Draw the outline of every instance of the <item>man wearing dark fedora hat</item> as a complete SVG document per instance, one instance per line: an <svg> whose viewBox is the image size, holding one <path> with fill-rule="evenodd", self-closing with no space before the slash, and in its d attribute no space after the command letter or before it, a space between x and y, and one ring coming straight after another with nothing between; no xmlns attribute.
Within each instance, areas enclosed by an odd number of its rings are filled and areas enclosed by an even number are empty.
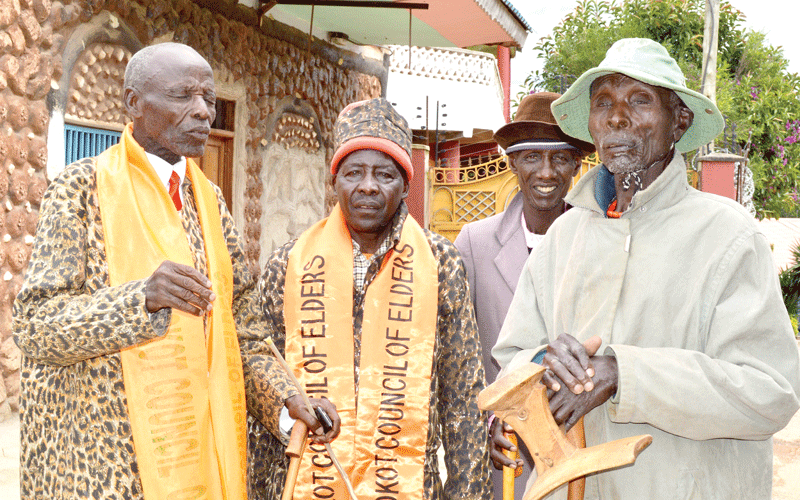
<svg viewBox="0 0 800 500"><path fill-rule="evenodd" d="M583 176L566 198L573 208L555 222L527 262L493 353L506 372L533 361L547 368L543 377L555 421L569 429L583 416L587 447L642 434L652 435L652 444L639 455L635 464L586 477L586 499L628 499L673 500L741 498L767 500L771 498L773 452L772 435L784 427L800 406L800 360L791 324L783 302L769 244L748 211L732 200L693 189L688 183L682 154L710 142L723 130L723 118L713 101L687 87L680 67L663 46L649 39L617 40L598 67L587 71L550 107L564 132L595 143L602 164Z"/></svg>
<svg viewBox="0 0 800 500"><path fill-rule="evenodd" d="M507 153L510 168L517 177L519 191L502 213L465 225L455 241L465 263L481 339L487 381L494 381L500 366L491 356L491 350L495 343L529 252L539 242L555 219L565 212L564 198L581 166L582 158L594 150L593 144L566 135L560 129L550 109L551 105L561 94L547 92L527 94L521 101L513 121L498 129L494 136L496 141ZM534 463L523 445L523 477L514 482L519 489L515 497L521 498L526 480ZM502 474L497 470L493 475L496 499L502 496ZM498 449L493 454L494 458L502 460ZM502 438L504 444L511 445Z"/></svg>

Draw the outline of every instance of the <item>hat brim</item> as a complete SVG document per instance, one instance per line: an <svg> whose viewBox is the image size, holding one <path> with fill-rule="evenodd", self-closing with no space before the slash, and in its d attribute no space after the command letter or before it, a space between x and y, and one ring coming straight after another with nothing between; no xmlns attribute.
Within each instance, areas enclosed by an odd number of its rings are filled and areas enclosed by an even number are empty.
<svg viewBox="0 0 800 500"><path fill-rule="evenodd" d="M521 120L509 123L498 129L494 135L494 139L502 149L506 150L515 143L532 139L546 139L559 140L567 143L581 150L584 156L591 154L595 149L593 144L566 134L555 124L530 120Z"/></svg>
<svg viewBox="0 0 800 500"><path fill-rule="evenodd" d="M394 142L384 138L365 136L359 136L348 140L341 145L335 152L331 162L331 174L336 175L341 161L349 154L357 150L366 149L373 149L384 153L392 157L405 171L409 181L413 178L414 170L410 157L404 149Z"/></svg>
<svg viewBox="0 0 800 500"><path fill-rule="evenodd" d="M551 110L564 133L585 141L593 142L588 126L590 105L590 89L593 82L601 76L618 73L651 85L675 91L684 103L694 114L693 123L676 144L676 148L681 152L688 152L713 141L724 130L724 120L717 106L708 98L683 86L679 86L656 78L649 74L629 67L611 67L605 66L588 70L579 77L562 96L551 104Z"/></svg>

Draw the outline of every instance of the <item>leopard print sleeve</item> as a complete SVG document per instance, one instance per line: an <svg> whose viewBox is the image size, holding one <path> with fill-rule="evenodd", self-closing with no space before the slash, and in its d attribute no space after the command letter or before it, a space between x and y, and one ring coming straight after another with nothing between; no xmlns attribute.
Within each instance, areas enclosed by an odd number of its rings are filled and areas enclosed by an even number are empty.
<svg viewBox="0 0 800 500"><path fill-rule="evenodd" d="M157 314L151 318L145 307L144 280L132 281L119 286L108 287L108 269L87 269L87 263L98 262L89 256L99 253L95 231L103 231L93 225L97 204L94 160L90 158L71 165L49 186L42 203L33 249L25 280L14 304L13 331L17 344L25 355L42 363L65 366L87 359L116 352L165 333L169 319Z"/></svg>
<svg viewBox="0 0 800 500"><path fill-rule="evenodd" d="M275 436L280 439L284 438L278 427L279 416L285 400L298 393L287 375L272 354L265 341L268 337L272 338L279 350L283 352L284 330L282 308L286 263L288 259L288 251L285 246L276 251L267 262L264 275L259 281L254 294L256 298L252 303L254 315L258 315L261 327L257 334L240 341L243 353L247 351L247 357L243 355L245 375L245 384L248 397L248 411L256 418ZM280 302L276 309L275 300Z"/></svg>
<svg viewBox="0 0 800 500"><path fill-rule="evenodd" d="M438 321L440 350L436 359L438 378L438 411L442 433L447 477L443 490L443 499L487 499L491 497L489 446L485 413L478 409L478 393L486 386L478 331L468 286L465 267L455 246L440 235L428 232L432 248L439 261L439 312Z"/></svg>

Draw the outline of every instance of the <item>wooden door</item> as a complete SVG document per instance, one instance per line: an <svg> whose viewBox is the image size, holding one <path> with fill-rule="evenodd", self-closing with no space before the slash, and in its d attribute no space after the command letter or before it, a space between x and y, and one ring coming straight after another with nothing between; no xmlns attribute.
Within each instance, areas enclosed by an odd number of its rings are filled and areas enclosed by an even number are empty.
<svg viewBox="0 0 800 500"><path fill-rule="evenodd" d="M233 162L233 134L225 131L212 129L208 139L203 157L196 159L201 169L209 180L221 188L223 194L229 211L232 211L232 184Z"/></svg>

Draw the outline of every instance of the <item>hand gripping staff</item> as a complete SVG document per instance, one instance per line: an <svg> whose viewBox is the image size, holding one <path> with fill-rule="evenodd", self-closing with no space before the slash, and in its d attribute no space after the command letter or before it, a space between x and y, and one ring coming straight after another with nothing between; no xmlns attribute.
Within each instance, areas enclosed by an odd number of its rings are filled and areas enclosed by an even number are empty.
<svg viewBox="0 0 800 500"><path fill-rule="evenodd" d="M479 394L478 404L481 409L493 411L497 417L510 424L525 443L532 455L538 475L537 479L525 493L522 500L538 500L568 481L594 473L634 463L638 454L652 443L652 435L641 435L617 440L588 448L579 448L568 439L563 430L556 423L550 411L545 386L539 382L546 369L542 366L530 363L497 380Z"/></svg>
<svg viewBox="0 0 800 500"><path fill-rule="evenodd" d="M297 472L304 448L304 440L294 436L297 428L297 434L305 434L307 430L303 431L301 427L296 424L294 425L290 439L290 445L287 449L287 455L291 452L299 456L295 456L290 455L290 466L287 475L287 481L285 490L291 489L293 491L295 482L297 477ZM315 411L303 387L298 380L270 337L266 341L272 352L292 381L302 398L309 412L317 416L325 428L327 413ZM326 450L330 458L343 480L350 496L351 500L358 500L348 476L339 462L334 453L330 443L325 443ZM293 447L291 441L293 437L296 441ZM292 463L296 462L293 472ZM291 488L289 488L289 481L292 480ZM300 445L296 444L298 440L302 442ZM285 492L282 500L286 500ZM326 425L330 425L329 419ZM293 473L293 477L289 476Z"/></svg>

